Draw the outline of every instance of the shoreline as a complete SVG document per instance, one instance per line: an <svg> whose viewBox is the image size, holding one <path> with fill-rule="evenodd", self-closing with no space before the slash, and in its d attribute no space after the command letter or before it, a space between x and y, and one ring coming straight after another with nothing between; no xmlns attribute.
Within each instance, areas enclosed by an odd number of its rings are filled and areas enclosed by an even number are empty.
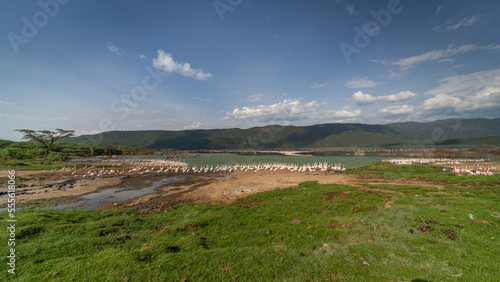
<svg viewBox="0 0 500 282"><path fill-rule="evenodd" d="M152 209L146 206L149 202L152 206L161 206L166 204L189 203L233 204L238 203L239 198L266 191L294 187L303 182L316 181L321 184L333 184L348 185L360 187L361 183L368 184L385 184L434 186L441 187L440 183L425 181L417 179L389 179L361 176L331 171L327 172L317 171L310 172L272 171L265 170L257 171L240 171L199 174L188 173L148 174L126 174L90 179L75 179L70 175L48 171L38 171L20 170L16 172L16 178L25 178L17 186L16 192L22 192L16 196L16 206L49 206L80 201L82 196L109 188L130 187L129 190L139 190L156 181L163 181L170 178L183 175L190 179L160 185L151 193L115 202L107 208L121 208ZM488 167L498 175L498 163L485 163L481 163L481 167ZM442 165L450 170L454 167L477 167L476 164L463 163L459 165ZM0 179L6 179L9 170L0 170ZM7 206L7 197L0 199L0 206Z"/></svg>

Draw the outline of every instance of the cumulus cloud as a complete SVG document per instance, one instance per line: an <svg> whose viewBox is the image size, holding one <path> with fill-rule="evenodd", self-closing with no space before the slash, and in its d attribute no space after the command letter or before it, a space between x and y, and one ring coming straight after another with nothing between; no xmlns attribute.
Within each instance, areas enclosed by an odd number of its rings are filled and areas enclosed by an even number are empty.
<svg viewBox="0 0 500 282"><path fill-rule="evenodd" d="M321 88L328 85L327 84L327 83L318 84L316 81L311 87L312 89L316 89Z"/></svg>
<svg viewBox="0 0 500 282"><path fill-rule="evenodd" d="M253 94L246 97L247 102L248 101L253 102L258 101L264 98L266 96L263 94Z"/></svg>
<svg viewBox="0 0 500 282"><path fill-rule="evenodd" d="M357 117L361 115L361 111L360 109L356 109L351 111L347 110L343 110L335 111L331 112L331 113L330 117L341 118L350 118Z"/></svg>
<svg viewBox="0 0 500 282"><path fill-rule="evenodd" d="M110 52L115 54L119 56L123 56L124 52L123 50L116 46L111 42L108 42L107 45L107 47Z"/></svg>
<svg viewBox="0 0 500 282"><path fill-rule="evenodd" d="M352 118L361 115L361 110L357 109L352 111L344 110L335 111L326 109L326 103L321 103L317 101L312 101L307 103L303 103L298 99L285 99L284 101L269 105L261 105L254 107L235 108L232 112L226 112L226 118L245 119L250 119L262 122L290 122L308 120L316 121L319 120L325 122L331 119L346 118Z"/></svg>
<svg viewBox="0 0 500 282"><path fill-rule="evenodd" d="M379 82L376 82L372 80L370 80L366 77L356 77L346 82L345 81L345 85L350 88L367 88L374 87L382 83Z"/></svg>
<svg viewBox="0 0 500 282"><path fill-rule="evenodd" d="M302 104L298 99L286 99L282 102L276 103L268 106L262 105L253 108L249 107L243 107L242 109L236 108L231 112L226 114L237 119L257 118L264 121L279 120L286 120L290 121L304 118L303 117L303 114L309 111L314 111L317 106L317 101L313 101L306 104Z"/></svg>
<svg viewBox="0 0 500 282"><path fill-rule="evenodd" d="M162 50L158 50L158 57L155 59L153 59L153 67L172 73L173 72L178 73L182 75L187 77L191 77L200 80L205 80L213 75L208 73L207 73L200 69L192 69L190 63L183 63L175 62L172 57L172 54L166 53Z"/></svg>
<svg viewBox="0 0 500 282"><path fill-rule="evenodd" d="M418 94L410 91L402 91L395 94L379 96L372 96L371 94L365 93L358 91L353 94L353 98L355 103L360 106L370 104L377 102L393 103L412 99L418 97Z"/></svg>
<svg viewBox="0 0 500 282"><path fill-rule="evenodd" d="M414 108L413 106L405 105L395 105L379 110L379 112L384 114L393 115L409 114L413 112Z"/></svg>
<svg viewBox="0 0 500 282"><path fill-rule="evenodd" d="M474 95L463 98L456 97L448 94L439 94L434 97L428 99L424 101L422 108L427 111L436 110L442 110L449 109L457 111L479 111L496 108L500 108L500 88L496 87L489 87L475 93Z"/></svg>
<svg viewBox="0 0 500 282"><path fill-rule="evenodd" d="M448 108L454 108L458 106L462 101L458 98L451 96L447 94L440 94L432 98L425 100L422 106L424 110L430 110Z"/></svg>
<svg viewBox="0 0 500 282"><path fill-rule="evenodd" d="M184 126L183 129L186 130L199 129L201 126L202 125L201 122L197 121L198 122L193 122L192 124Z"/></svg>
<svg viewBox="0 0 500 282"><path fill-rule="evenodd" d="M375 97L370 94L366 94L361 91L358 91L353 94L353 98L356 104L359 105L364 105L371 104L377 101L376 97Z"/></svg>
<svg viewBox="0 0 500 282"><path fill-rule="evenodd" d="M459 47L455 48L451 45L444 49L430 51L422 54L394 61L380 60L370 60L373 62L389 65L393 65L398 66L405 69L414 65L422 63L428 61L438 61L444 58L450 57L455 55L477 50L500 50L500 45L489 45L479 46L472 44L462 45Z"/></svg>
<svg viewBox="0 0 500 282"><path fill-rule="evenodd" d="M144 54L140 54L139 57L140 58L142 59L146 59L147 58Z"/></svg>
<svg viewBox="0 0 500 282"><path fill-rule="evenodd" d="M449 117L497 117L500 110L500 68L491 70L472 73L464 75L450 76L440 80L441 84L434 89L427 91L425 95L432 96L424 101L418 114L419 116L437 118L436 115L441 115L444 113Z"/></svg>

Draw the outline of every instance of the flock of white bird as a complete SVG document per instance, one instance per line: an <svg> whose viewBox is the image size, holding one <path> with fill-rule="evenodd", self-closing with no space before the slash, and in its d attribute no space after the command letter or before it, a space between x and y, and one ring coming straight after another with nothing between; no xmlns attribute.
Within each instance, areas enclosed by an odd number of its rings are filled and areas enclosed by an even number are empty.
<svg viewBox="0 0 500 282"><path fill-rule="evenodd" d="M464 162L475 162L477 163L486 161L483 159L456 159L434 158L394 158L392 159L384 159L383 161L398 165L419 164L460 164Z"/></svg>
<svg viewBox="0 0 500 282"><path fill-rule="evenodd" d="M324 162L309 164L266 163L221 165L191 166L184 162L167 160L153 159L141 159L122 161L116 160L108 161L100 168L94 166L85 166L84 168L70 167L64 167L59 170L51 170L55 172L71 175L76 178L96 178L110 176L155 174L159 176L169 173L180 173L184 174L189 173L200 174L224 172L245 171L279 171L302 172L325 172L330 171L337 172L341 172L346 170L345 166L340 163L331 164ZM480 159L449 159L427 158L399 158L397 159L386 159L383 160L397 165L414 164L460 164L464 162L473 162L477 164L486 160ZM459 175L493 175L489 168L484 168L476 167L476 169L460 168L454 167L453 173Z"/></svg>
<svg viewBox="0 0 500 282"><path fill-rule="evenodd" d="M476 169L470 169L466 166L465 168L458 168L454 166L452 173L459 175L491 175L495 174L489 170L492 169L497 169L494 167L488 168L484 168L478 167L480 163L487 161L483 159L454 159L432 158L401 158L397 159L387 159L383 161L398 165L419 164L427 164L448 165L456 165L464 163L470 163L472 162L476 164Z"/></svg>
<svg viewBox="0 0 500 282"><path fill-rule="evenodd" d="M211 173L241 171L251 171L255 172L262 171L280 171L303 172L314 172L319 171L323 172L332 171L341 172L346 170L345 166L340 163L330 164L323 162L311 164L303 164L269 163L247 164L217 165L208 165L199 167L195 166L190 166L186 163L178 161L162 160L138 160L118 161L116 160L108 162L101 168L96 167L95 165L78 169L77 166L69 167L64 167L60 170L56 169L51 171L71 175L76 178L96 178L109 176L134 175L155 174L159 176L169 173L202 173ZM105 166L111 166L114 168L105 168Z"/></svg>
<svg viewBox="0 0 500 282"><path fill-rule="evenodd" d="M494 173L490 171L490 168L479 168L475 170L471 169L466 168L468 167L463 168L459 168L455 167L454 168L452 172L457 175L493 175Z"/></svg>
<svg viewBox="0 0 500 282"><path fill-rule="evenodd" d="M311 172L320 171L324 172L329 171L344 171L347 169L341 163L335 164L329 164L325 162L320 162L320 163L297 165L299 164L273 163L243 164L223 165L196 167L192 167L193 172L200 172L204 173L213 172L231 172L239 170L240 171L252 171L256 172L261 170L268 171L272 171Z"/></svg>

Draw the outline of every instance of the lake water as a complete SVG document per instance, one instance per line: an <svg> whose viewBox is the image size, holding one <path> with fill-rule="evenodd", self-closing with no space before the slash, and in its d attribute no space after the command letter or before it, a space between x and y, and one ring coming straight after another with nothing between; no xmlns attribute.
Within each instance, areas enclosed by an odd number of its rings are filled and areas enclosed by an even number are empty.
<svg viewBox="0 0 500 282"><path fill-rule="evenodd" d="M103 204L117 202L150 194L157 193L158 188L163 187L169 184L189 179L189 176L181 175L158 180L153 182L148 186L137 189L133 186L117 187L103 189L95 192L79 196L79 201L71 203L58 205L45 208L48 209L60 210L69 209L98 209ZM165 193L163 192L159 194Z"/></svg>

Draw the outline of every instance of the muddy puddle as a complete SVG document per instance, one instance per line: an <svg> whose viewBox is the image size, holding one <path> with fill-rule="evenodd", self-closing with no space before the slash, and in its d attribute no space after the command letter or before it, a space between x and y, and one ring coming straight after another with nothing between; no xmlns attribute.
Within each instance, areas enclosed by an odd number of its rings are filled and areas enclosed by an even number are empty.
<svg viewBox="0 0 500 282"><path fill-rule="evenodd" d="M147 186L141 187L137 187L137 185L127 185L120 187L113 187L107 188L91 193L77 197L78 201L73 203L61 204L45 208L47 209L60 210L71 209L102 209L110 206L118 202L143 196L150 194L158 193L158 189L177 182L189 180L192 176L182 175L157 180L150 182ZM158 194L163 194L168 192L161 192Z"/></svg>

